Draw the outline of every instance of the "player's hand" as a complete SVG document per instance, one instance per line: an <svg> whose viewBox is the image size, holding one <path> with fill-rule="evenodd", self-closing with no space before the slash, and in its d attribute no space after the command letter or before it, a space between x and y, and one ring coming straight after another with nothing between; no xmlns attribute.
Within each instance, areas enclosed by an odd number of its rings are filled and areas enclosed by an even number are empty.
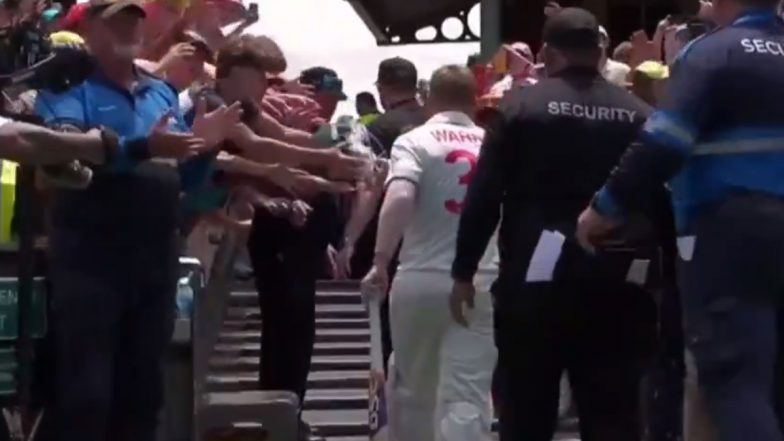
<svg viewBox="0 0 784 441"><path fill-rule="evenodd" d="M330 148L324 162L329 178L334 180L351 181L356 181L361 179L365 174L368 168L368 161L367 159L350 156L345 154L336 148Z"/></svg>
<svg viewBox="0 0 784 441"><path fill-rule="evenodd" d="M453 318L457 323L465 327L469 326L466 317L466 308L473 310L474 306L475 288L472 282L455 281L453 287L450 297L450 311Z"/></svg>
<svg viewBox="0 0 784 441"><path fill-rule="evenodd" d="M349 278L351 274L351 262L354 252L354 244L346 242L336 256L336 279L345 280Z"/></svg>
<svg viewBox="0 0 784 441"><path fill-rule="evenodd" d="M242 114L242 110L240 102L236 102L228 106L222 106L212 112L206 113L206 101L202 98L197 104L196 113L192 129L195 134L205 140L208 146L213 147L226 139L231 131L240 121Z"/></svg>
<svg viewBox="0 0 784 441"><path fill-rule="evenodd" d="M363 298L366 302L383 300L387 294L389 286L389 277L386 267L375 264L373 266L361 282L360 287Z"/></svg>
<svg viewBox="0 0 784 441"><path fill-rule="evenodd" d="M595 245L599 242L612 230L619 224L612 219L605 217L600 214L592 207L587 207L580 215L577 222L576 238L583 249L590 253L595 253Z"/></svg>
<svg viewBox="0 0 784 441"><path fill-rule="evenodd" d="M311 206L305 202L301 200L296 200L291 203L291 210L289 216L289 220L294 227L299 228L303 227L306 223L310 214L311 214L313 210Z"/></svg>
<svg viewBox="0 0 784 441"><path fill-rule="evenodd" d="M200 154L208 150L208 146L203 138L197 137L190 133L177 133L168 131L169 120L173 117L173 112L166 112L154 126L148 138L148 146L151 157L181 160Z"/></svg>

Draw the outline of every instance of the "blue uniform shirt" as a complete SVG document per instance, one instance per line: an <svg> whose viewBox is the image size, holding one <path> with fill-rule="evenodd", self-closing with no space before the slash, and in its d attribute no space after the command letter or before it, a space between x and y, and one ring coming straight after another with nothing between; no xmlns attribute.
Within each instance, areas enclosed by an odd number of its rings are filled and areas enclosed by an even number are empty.
<svg viewBox="0 0 784 441"><path fill-rule="evenodd" d="M61 190L55 201L53 224L75 228L100 230L111 230L115 223L121 223L124 229L155 229L170 230L176 226L179 209L179 194L183 189L181 181L195 185L209 175L211 169L208 164L189 171L191 175L181 178L170 167L148 161L135 164L124 151L117 159L116 163L96 170L93 181L88 189L80 191ZM100 72L96 72L81 84L63 93L40 92L36 102L36 112L47 125L72 125L84 130L101 126L114 130L120 137L122 147L131 139L147 137L156 123L168 112L173 113L167 129L182 132L189 130L179 109L177 94L171 86L159 79L139 71L137 85L132 91L126 90L108 80Z"/></svg>
<svg viewBox="0 0 784 441"><path fill-rule="evenodd" d="M771 11L749 11L732 23L690 43L677 58L668 85L668 93L660 107L645 124L638 149L633 149L597 196L594 206L605 215L620 216L639 196L639 188L669 180L678 230L686 229L694 216L720 201L730 192L740 190L784 196L784 23Z"/></svg>

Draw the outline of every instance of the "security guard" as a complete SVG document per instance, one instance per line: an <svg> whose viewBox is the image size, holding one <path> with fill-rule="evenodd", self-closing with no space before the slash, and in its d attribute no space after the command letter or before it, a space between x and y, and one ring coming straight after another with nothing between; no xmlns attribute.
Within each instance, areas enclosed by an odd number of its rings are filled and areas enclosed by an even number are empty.
<svg viewBox="0 0 784 441"><path fill-rule="evenodd" d="M498 126L487 135L478 163L465 177L471 180L458 233L456 257L451 271L455 282L451 305L456 321L463 322L464 307L473 305L473 280L479 262L503 212L500 229L501 269L494 287L496 343L499 351L498 373L501 382L500 435L501 441L550 441L556 428L560 377L566 369L577 401L583 440L624 441L639 439L639 386L644 357L655 328L655 305L643 288L650 259L635 260L636 252L602 251L598 259L586 254L574 240L575 216L593 195L592 186L604 181L630 142L634 139L651 109L625 90L604 80L598 70L601 53L597 18L581 8L566 8L547 20L543 36L548 78L537 84L514 92L501 103L502 118Z"/></svg>
<svg viewBox="0 0 784 441"><path fill-rule="evenodd" d="M784 150L784 59L784 23L774 14L778 0L725 0L713 3L715 19L722 27L687 46L676 61L665 102L649 119L642 132L641 143L633 146L580 219L578 237L587 247L623 220L624 214L645 199L646 192L669 180L679 236L679 281L683 298L687 343L696 360L701 387L722 441L748 440L763 441L784 440L774 413L771 399L776 351L777 305L784 291Z"/></svg>

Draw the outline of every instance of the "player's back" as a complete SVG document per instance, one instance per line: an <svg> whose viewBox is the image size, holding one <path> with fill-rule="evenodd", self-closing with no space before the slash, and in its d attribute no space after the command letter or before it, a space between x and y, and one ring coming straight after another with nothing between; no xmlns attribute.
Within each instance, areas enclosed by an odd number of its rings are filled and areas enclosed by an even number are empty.
<svg viewBox="0 0 784 441"><path fill-rule="evenodd" d="M485 131L474 124L468 116L458 112L444 112L435 116L423 125L398 139L392 151L392 166L390 179L406 179L417 183L417 198L415 215L405 232L400 257L400 271L417 270L450 271L454 257L456 236L467 187L473 176ZM489 247L480 265L480 271L497 271L497 254L495 242Z"/></svg>

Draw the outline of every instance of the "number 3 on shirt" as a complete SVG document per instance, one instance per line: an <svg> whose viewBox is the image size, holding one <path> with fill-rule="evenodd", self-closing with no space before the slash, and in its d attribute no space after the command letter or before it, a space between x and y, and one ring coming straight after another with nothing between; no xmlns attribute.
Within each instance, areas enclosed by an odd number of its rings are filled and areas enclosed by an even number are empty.
<svg viewBox="0 0 784 441"><path fill-rule="evenodd" d="M460 176L458 181L459 185L463 185L468 186L472 180L476 172L477 156L472 152L465 150L453 150L446 156L445 161L450 164L454 164L461 160L466 161L469 165L469 170L464 174ZM462 211L464 205L464 201L458 201L454 199L445 201L444 206L448 212L459 215Z"/></svg>

